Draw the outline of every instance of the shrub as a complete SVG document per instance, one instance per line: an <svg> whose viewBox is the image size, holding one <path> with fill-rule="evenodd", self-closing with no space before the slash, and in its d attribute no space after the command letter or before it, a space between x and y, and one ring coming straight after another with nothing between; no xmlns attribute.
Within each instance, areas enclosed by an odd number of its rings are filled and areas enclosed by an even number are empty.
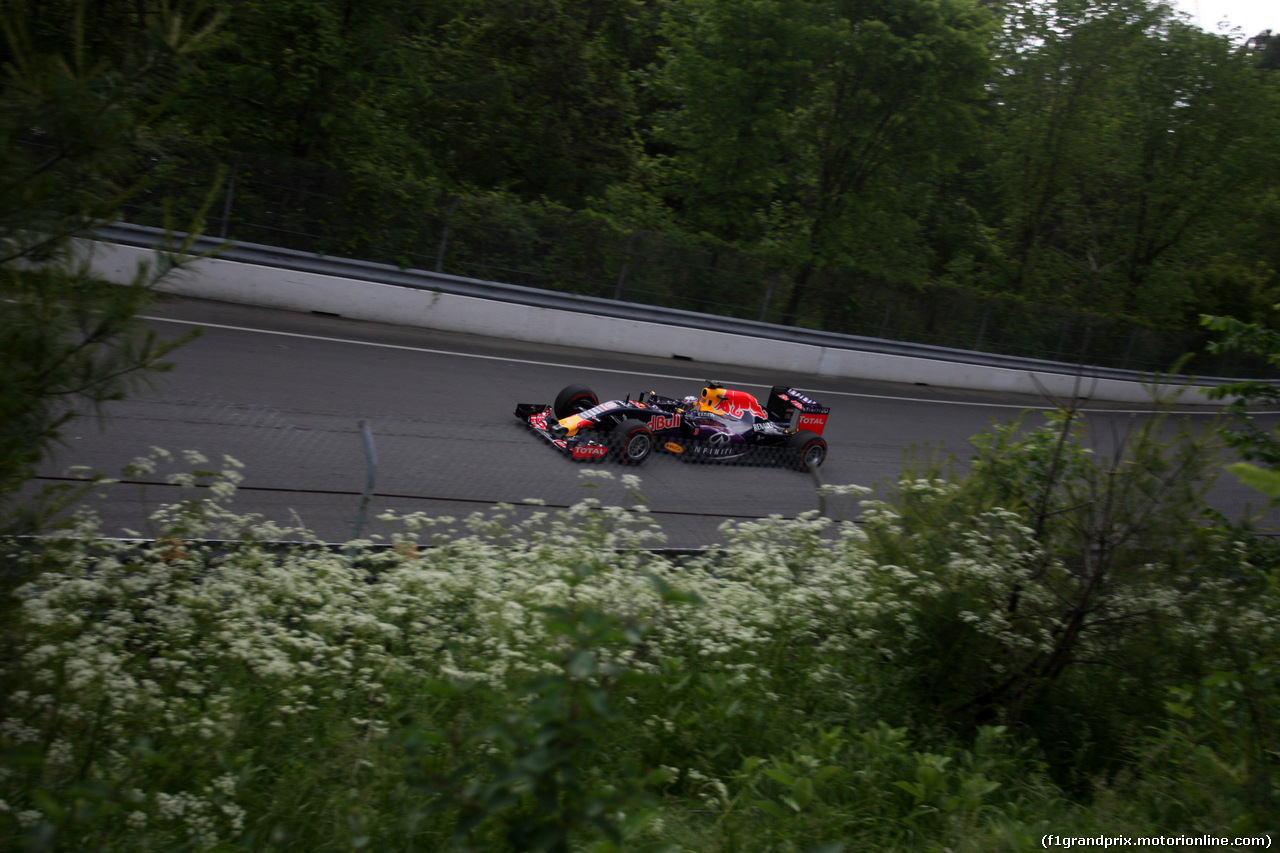
<svg viewBox="0 0 1280 853"><path fill-rule="evenodd" d="M240 473L229 459L177 479L210 486L210 497L165 507L153 520L168 533L153 542L98 539L91 518L70 535L12 548L0 685L0 845L10 849L153 849L776 850L1028 848L1048 831L1169 827L1165 793L1178 789L1189 815L1226 816L1243 828L1273 800L1274 731L1256 718L1274 710L1266 668L1200 681L1200 694L1169 694L1191 672L1181 642L1197 666L1226 666L1227 655L1204 651L1234 642L1241 661L1274 641L1276 585L1233 547L1212 548L1214 572L1231 566L1260 580L1245 594L1203 572L1146 618L1124 643L1099 628L1076 645L1078 669L1096 652L1123 666L1118 684L1153 672L1171 704L1149 708L1145 732L1128 729L1130 708L1071 711L1120 743L1132 794L1108 786L1092 811L1070 801L1052 780L1072 764L1030 707L991 706L1015 725L978 720L972 699L1055 648L1054 593L1077 581L1069 559L1045 553L1050 537L1024 512L995 506L982 481L904 480L892 498L865 502L863 524L810 515L725 525L722 549L683 560L645 549L655 538L634 478L624 477L632 506L604 506L594 500L513 523L507 508L461 520L405 515L390 542L332 546L227 508ZM1140 570L1088 611L1102 613L1152 594ZM1247 770L1228 791L1197 784L1208 756ZM1061 700L1085 682L1064 676L1039 695ZM1074 765L1091 791L1105 780L1088 762ZM1025 614L1011 616L1007 602L1017 591Z"/></svg>

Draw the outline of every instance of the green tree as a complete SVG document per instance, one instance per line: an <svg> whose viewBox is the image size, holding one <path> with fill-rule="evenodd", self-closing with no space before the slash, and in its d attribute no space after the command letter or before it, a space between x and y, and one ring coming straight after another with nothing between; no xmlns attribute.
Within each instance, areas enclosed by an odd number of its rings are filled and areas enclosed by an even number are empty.
<svg viewBox="0 0 1280 853"><path fill-rule="evenodd" d="M64 424L88 407L123 396L144 372L166 368L162 360L180 341L162 341L135 316L149 300L153 284L178 262L176 255L161 253L154 264L140 268L131 286L117 286L94 279L73 241L114 218L122 202L139 186L143 160L160 143L156 131L166 95L183 58L209 41L216 21L200 15L198 6L166 8L146 19L146 36L127 56L108 62L89 52L85 3L75 4L61 52L43 51L32 36L32 15L24 4L4 8L5 59L0 92L0 288L0 458L0 502L8 503L49 453ZM30 526L32 516L14 513L10 526Z"/></svg>
<svg viewBox="0 0 1280 853"><path fill-rule="evenodd" d="M666 107L655 115L651 132L656 148L657 191L677 210L682 226L691 232L751 246L777 228L775 203L782 197L800 154L794 120L807 81L817 60L814 40L820 35L806 3L789 0L689 0L669 6L661 25L667 48L651 82Z"/></svg>
<svg viewBox="0 0 1280 853"><path fill-rule="evenodd" d="M1232 417L1230 424L1223 429L1223 435L1244 461L1233 464L1229 469L1248 485L1264 494L1274 502L1280 502L1280 461L1280 430L1253 417L1254 411L1272 409L1280 402L1280 388L1270 381L1243 380L1216 386L1207 393L1212 399L1229 400L1226 410ZM1219 334L1217 339L1209 344L1210 351L1216 353L1241 352L1261 358L1271 367L1280 367L1280 333L1259 323L1247 323L1233 317L1202 315L1201 322L1204 327Z"/></svg>
<svg viewBox="0 0 1280 853"><path fill-rule="evenodd" d="M1277 38L1271 29L1266 29L1247 41L1246 46L1255 52L1257 59L1257 68L1270 71L1280 70L1280 38Z"/></svg>
<svg viewBox="0 0 1280 853"><path fill-rule="evenodd" d="M296 158L391 182L423 183L447 192L508 191L531 201L546 199L576 207L627 176L636 152L633 70L647 62L653 50L652 8L638 0L597 0L577 3L518 0L341 0L242 0L230 6L224 46L201 61L196 84L181 102L192 132L220 149Z"/></svg>
<svg viewBox="0 0 1280 853"><path fill-rule="evenodd" d="M1214 263L1219 271L1208 279L1222 286L1224 275L1250 278L1243 265L1224 266L1220 239L1246 221L1252 199L1251 184L1277 168L1275 89L1258 74L1248 53L1173 17L1169 9L1143 0L1062 0L1051 5L1019 4L1013 7L1002 60L1005 71L991 88L997 108L988 180L1001 189L1000 210L990 221L999 222L1005 241L1004 289L1032 298L1051 298L1158 322L1180 322L1197 296L1197 272Z"/></svg>
<svg viewBox="0 0 1280 853"><path fill-rule="evenodd" d="M422 111L432 125L422 137L454 184L484 190L507 190L532 201L543 198L577 208L628 177L638 151L636 139L637 107L634 72L653 55L653 6L636 0L592 0L585 2L534 0L472 0L451 6L455 13L436 30L422 33L413 42L432 63Z"/></svg>
<svg viewBox="0 0 1280 853"><path fill-rule="evenodd" d="M368 143L376 130L366 109L371 107L366 97L379 70L377 45L384 38L393 38L385 12L386 3L322 2L315 0L243 0L230 5L220 44L200 60L179 107L192 135L218 148L301 158L337 166L360 145Z"/></svg>
<svg viewBox="0 0 1280 853"><path fill-rule="evenodd" d="M886 570L883 581L917 603L918 622L898 641L884 643L900 664L890 674L906 691L891 693L891 702L922 709L958 728L994 721L1016 723L1035 735L1064 781L1114 764L1131 731L1158 714L1168 688L1234 663L1231 644L1252 641L1253 627L1240 630L1240 616L1261 591L1244 573L1240 539L1205 502L1221 456L1221 444L1213 429L1195 430L1159 410L1104 435L1087 431L1080 412L1062 408L1034 429L1015 421L978 436L969 473L955 484L909 475L900 482L889 513L876 505L864 518L871 548ZM976 550L957 559L958 543Z"/></svg>
<svg viewBox="0 0 1280 853"><path fill-rule="evenodd" d="M691 227L730 241L774 244L796 272L782 319L789 323L798 314L811 275L819 268L841 265L899 277L914 264L916 189L959 158L964 131L972 128L986 72L991 19L983 10L963 1L890 3L869 0L793 3L764 0L689 0L674 6L663 31L671 45L657 82L676 106L663 118L656 137L674 150L663 158L666 193Z"/></svg>

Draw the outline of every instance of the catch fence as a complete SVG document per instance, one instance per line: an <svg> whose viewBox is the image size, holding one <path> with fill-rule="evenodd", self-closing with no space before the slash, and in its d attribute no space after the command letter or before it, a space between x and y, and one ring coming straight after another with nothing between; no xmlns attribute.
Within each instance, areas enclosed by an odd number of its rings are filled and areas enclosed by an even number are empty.
<svg viewBox="0 0 1280 853"><path fill-rule="evenodd" d="M798 300L792 300L793 272L767 257L720 244L652 231L618 231L602 219L548 205L522 204L508 198L445 196L431 190L351 175L302 162L238 153L220 162L206 151L190 151L153 162L146 191L133 198L125 214L133 223L163 227L167 203L182 223L182 214L196 210L222 175L219 191L206 213L205 233L217 237L536 288L853 335L1092 366L1151 372L1167 372L1184 354L1195 353L1186 370L1201 377L1275 377L1263 360L1242 353L1208 354L1209 335L1199 330L1159 328L1049 304L1033 303L947 285L916 286L875 279L843 269L818 270L810 276Z"/></svg>

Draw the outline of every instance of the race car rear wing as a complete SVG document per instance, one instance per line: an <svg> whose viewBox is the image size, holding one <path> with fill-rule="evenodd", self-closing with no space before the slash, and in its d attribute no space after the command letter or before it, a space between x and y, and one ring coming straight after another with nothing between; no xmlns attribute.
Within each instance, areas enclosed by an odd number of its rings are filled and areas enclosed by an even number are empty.
<svg viewBox="0 0 1280 853"><path fill-rule="evenodd" d="M807 430L819 435L823 432L830 411L830 407L823 407L815 400L787 386L774 386L770 392L766 409L770 420L789 424L790 431Z"/></svg>

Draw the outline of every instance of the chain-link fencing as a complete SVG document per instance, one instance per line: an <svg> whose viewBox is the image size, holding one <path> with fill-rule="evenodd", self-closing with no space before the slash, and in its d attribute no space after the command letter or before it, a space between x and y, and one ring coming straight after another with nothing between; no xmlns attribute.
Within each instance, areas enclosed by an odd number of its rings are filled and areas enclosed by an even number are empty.
<svg viewBox="0 0 1280 853"><path fill-rule="evenodd" d="M942 284L920 287L873 279L845 270L819 270L810 275L799 300L793 299L794 273L761 256L706 241L649 231L620 232L599 218L544 205L527 205L506 198L445 196L431 190L342 173L303 162L239 153L220 161L207 151L192 150L153 162L148 189L130 202L125 216L137 224L162 226L166 202L182 222L182 213L197 208L222 175L220 188L206 215L206 233L221 238L396 265L497 282L861 336L1086 365L1150 372L1165 372L1188 352L1196 355L1185 369L1201 377L1275 377L1263 360L1242 353L1208 354L1209 335L1199 330L1154 327L1048 304L1038 304Z"/></svg>

